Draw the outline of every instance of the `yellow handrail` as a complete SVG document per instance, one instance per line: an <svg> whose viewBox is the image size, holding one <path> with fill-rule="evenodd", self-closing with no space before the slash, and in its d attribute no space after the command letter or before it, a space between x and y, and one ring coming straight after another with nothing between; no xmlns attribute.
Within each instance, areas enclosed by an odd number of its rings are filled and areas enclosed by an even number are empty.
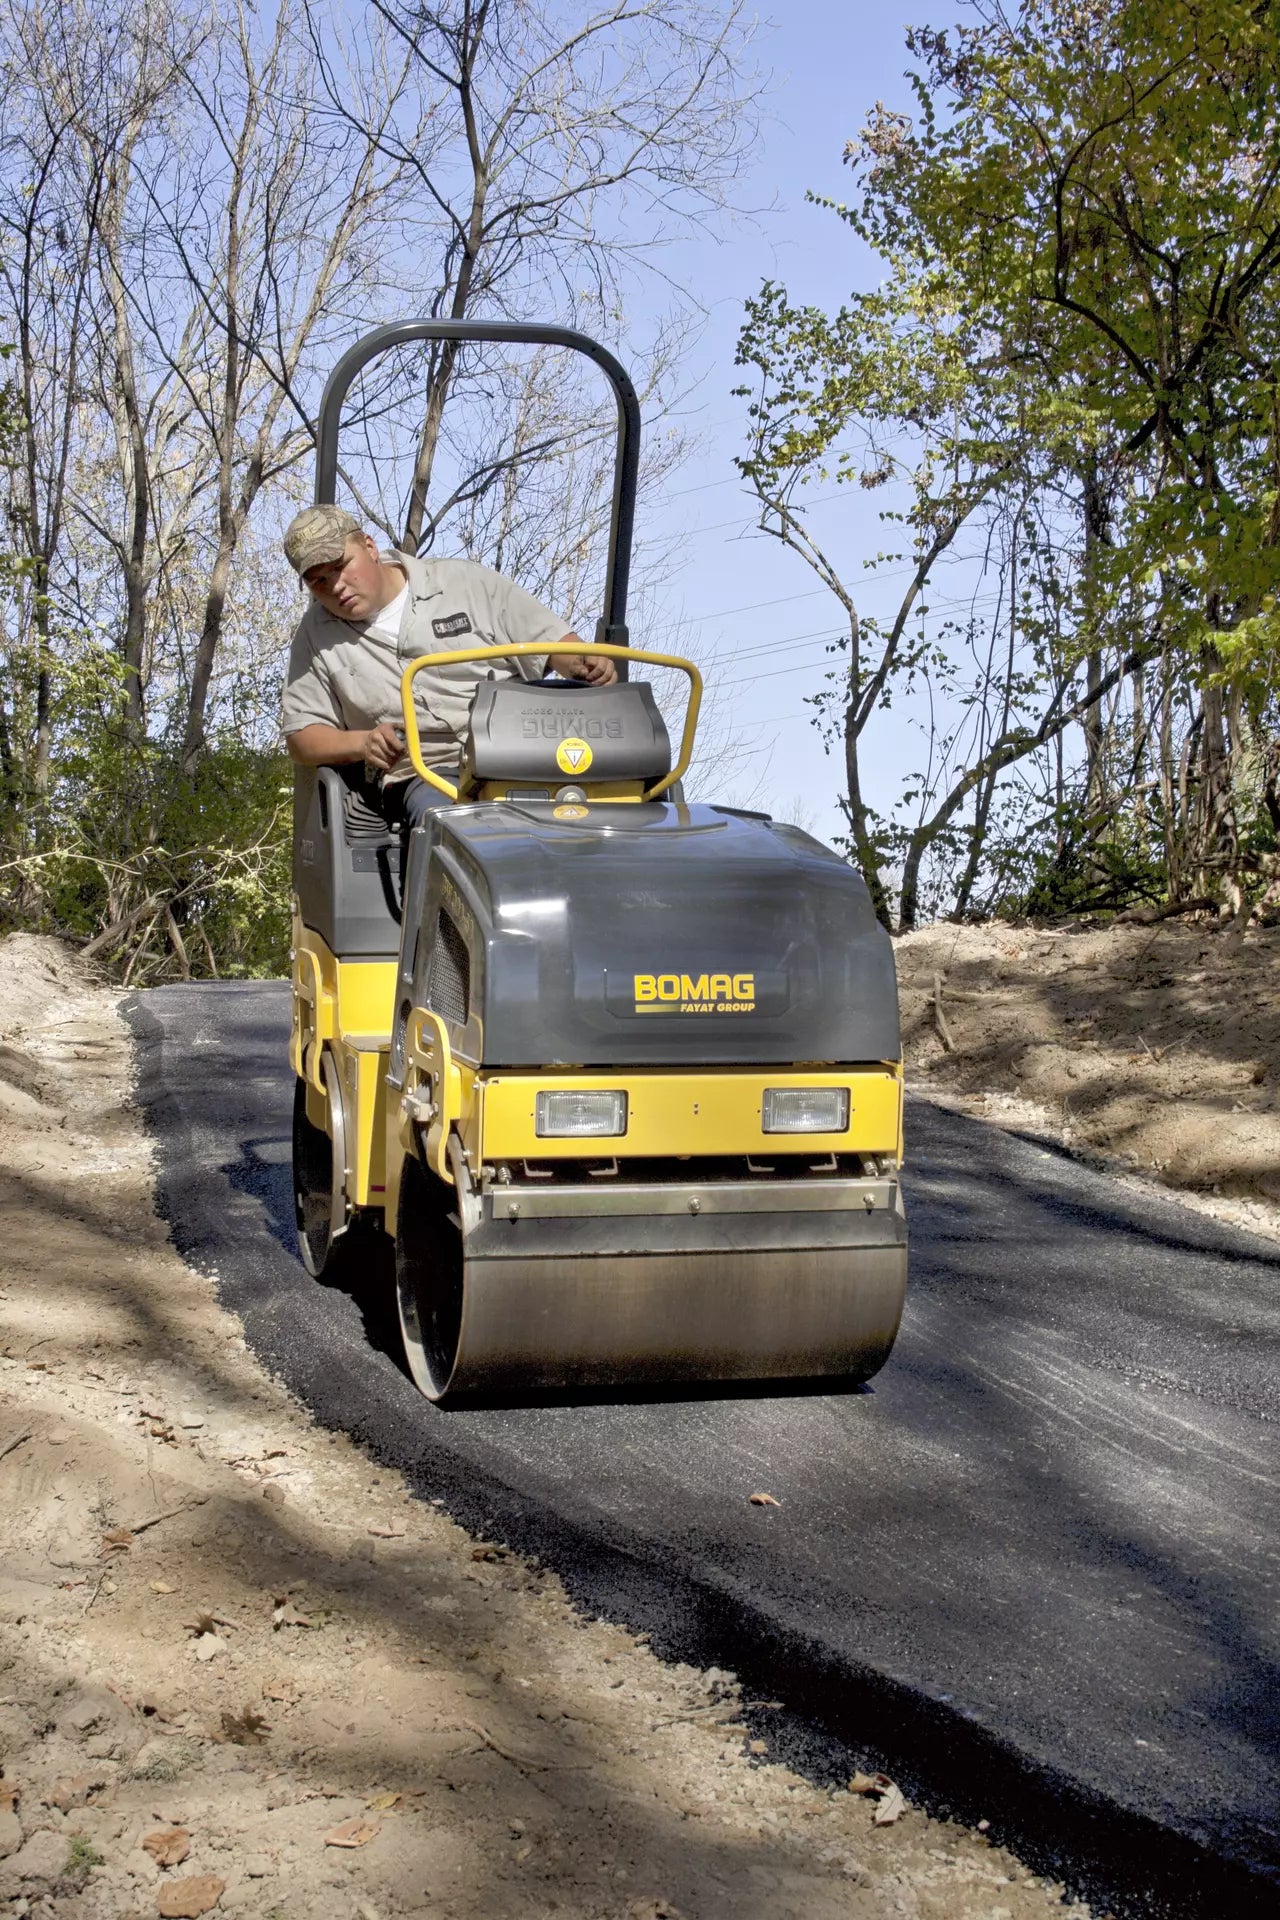
<svg viewBox="0 0 1280 1920"><path fill-rule="evenodd" d="M451 800L458 800L458 788L425 765L421 753L421 742L413 696L413 682L417 674L428 667L524 656L544 656L549 652L545 643L518 643L507 646L481 646L419 656L406 667L401 680L402 707L406 745L416 774ZM679 756L671 771L646 792L646 799L656 798L684 775L691 760L703 685L701 674L694 664L682 657L602 643L579 642L572 644L557 643L553 652L583 657L605 657L676 669L688 676L690 686Z"/></svg>

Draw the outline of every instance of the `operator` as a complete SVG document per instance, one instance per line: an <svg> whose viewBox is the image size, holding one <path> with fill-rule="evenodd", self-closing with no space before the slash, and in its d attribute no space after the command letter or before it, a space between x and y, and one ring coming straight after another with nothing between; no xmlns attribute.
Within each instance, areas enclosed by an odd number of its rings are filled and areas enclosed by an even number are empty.
<svg viewBox="0 0 1280 1920"><path fill-rule="evenodd" d="M558 653L565 643L582 644L574 632L527 591L493 570L468 560L421 558L395 550L384 556L353 515L334 505L318 505L300 511L283 535L286 557L312 596L292 639L282 717L288 753L300 765L362 766L361 793L391 824L412 829L446 798L415 773L404 745L400 679L408 662L424 654L480 646L494 647L496 659L427 668L415 680L415 706L424 763L456 783L460 748L478 683L487 677L541 679L546 668L587 685L611 684L618 677L612 659ZM532 656L502 659L502 643L545 645L545 663Z"/></svg>

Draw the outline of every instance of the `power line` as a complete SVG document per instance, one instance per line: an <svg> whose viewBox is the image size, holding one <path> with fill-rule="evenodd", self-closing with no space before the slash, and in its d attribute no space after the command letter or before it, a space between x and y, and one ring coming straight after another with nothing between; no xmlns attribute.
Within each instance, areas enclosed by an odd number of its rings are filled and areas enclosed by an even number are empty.
<svg viewBox="0 0 1280 1920"><path fill-rule="evenodd" d="M732 664L815 640L831 640L845 637L846 630L843 626L816 629L779 637L747 648L732 650L727 657ZM958 607L970 608L998 601L1001 596L997 591L981 596L965 595L925 601L927 611L946 611ZM765 605L778 603L760 603Z"/></svg>
<svg viewBox="0 0 1280 1920"><path fill-rule="evenodd" d="M776 599L764 600L733 607L682 617L692 624L704 624L714 620L816 597L831 591L826 587L820 587L799 593L780 596ZM867 573L854 587L860 586L909 577L917 570L909 565L877 573ZM943 566L959 566L971 563L968 557L943 559L939 564ZM960 604L964 596L960 597L944 604Z"/></svg>

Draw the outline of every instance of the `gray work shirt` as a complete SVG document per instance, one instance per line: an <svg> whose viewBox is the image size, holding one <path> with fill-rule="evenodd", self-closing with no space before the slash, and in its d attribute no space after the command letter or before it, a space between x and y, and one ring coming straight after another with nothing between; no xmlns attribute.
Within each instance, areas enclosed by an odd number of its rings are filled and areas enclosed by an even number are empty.
<svg viewBox="0 0 1280 1920"><path fill-rule="evenodd" d="M409 590L397 641L331 615L313 599L294 632L282 708L283 731L288 735L316 722L354 731L387 722L402 724L401 675L410 660L427 653L481 646L534 643L553 653L573 630L521 587L491 569L467 560L418 558L397 551L383 556L406 572ZM434 768L455 766L477 685L487 677L539 679L546 660L531 656L515 660L478 661L425 670L415 680L415 703L424 763ZM387 776L388 781L408 778L413 769L406 753Z"/></svg>

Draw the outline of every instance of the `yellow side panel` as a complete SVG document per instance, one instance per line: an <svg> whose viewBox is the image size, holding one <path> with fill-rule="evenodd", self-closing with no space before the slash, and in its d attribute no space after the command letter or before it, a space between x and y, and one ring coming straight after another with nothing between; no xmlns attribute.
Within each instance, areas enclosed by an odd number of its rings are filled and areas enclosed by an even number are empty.
<svg viewBox="0 0 1280 1920"><path fill-rule="evenodd" d="M350 1197L353 1204L359 1206L381 1206L384 1200L385 1184L385 1075L388 1058L387 1049L343 1049L342 1067L349 1111L353 1117L354 1124L349 1142L349 1153L353 1161L350 1182Z"/></svg>
<svg viewBox="0 0 1280 1920"><path fill-rule="evenodd" d="M761 1157L836 1152L896 1155L900 1136L901 1081L894 1071L830 1073L795 1072L780 1068L768 1073L656 1074L627 1072L584 1075L500 1076L477 1083L482 1096L482 1152L483 1160L653 1156L750 1155ZM589 1138L539 1138L535 1132L535 1101L538 1091L625 1089L629 1098L626 1136ZM764 1134L761 1123L763 1091L770 1086L815 1088L850 1087L850 1127L841 1134Z"/></svg>
<svg viewBox="0 0 1280 1920"><path fill-rule="evenodd" d="M293 931L294 1060L295 1072L306 1072L301 1057L309 1041L323 1041L338 1036L382 1037L389 1041L394 1006L396 960L343 961L336 958L321 937L295 920Z"/></svg>
<svg viewBox="0 0 1280 1920"><path fill-rule="evenodd" d="M396 969L396 961L337 961L336 965L337 985L337 1031L344 1036L367 1036L382 1035L389 1042L394 1008Z"/></svg>
<svg viewBox="0 0 1280 1920"><path fill-rule="evenodd" d="M327 1126L325 1088L320 1066L325 1047L333 1052L341 1075L348 1128L348 1150L351 1160L350 1199L355 1206L382 1205L385 1176L385 1075L394 1002L396 961L340 961L321 938L294 919L293 1016L290 1056L295 1071L308 1082L308 1113L315 1124Z"/></svg>

